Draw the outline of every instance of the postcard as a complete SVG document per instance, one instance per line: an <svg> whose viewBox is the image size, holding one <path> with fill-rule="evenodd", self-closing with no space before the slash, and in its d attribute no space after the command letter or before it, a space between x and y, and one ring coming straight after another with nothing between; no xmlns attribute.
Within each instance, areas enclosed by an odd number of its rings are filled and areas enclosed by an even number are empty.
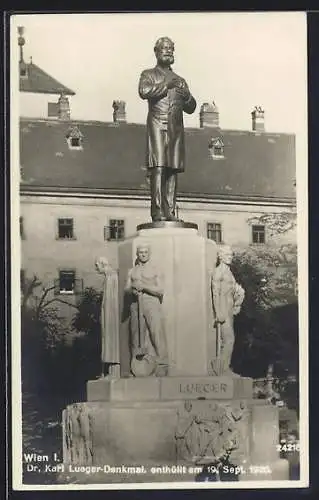
<svg viewBox="0 0 319 500"><path fill-rule="evenodd" d="M39 14L13 14L10 19L11 131L11 177L12 341L13 488L17 490L279 488L308 486L308 432L307 107L307 29L305 12Z"/></svg>

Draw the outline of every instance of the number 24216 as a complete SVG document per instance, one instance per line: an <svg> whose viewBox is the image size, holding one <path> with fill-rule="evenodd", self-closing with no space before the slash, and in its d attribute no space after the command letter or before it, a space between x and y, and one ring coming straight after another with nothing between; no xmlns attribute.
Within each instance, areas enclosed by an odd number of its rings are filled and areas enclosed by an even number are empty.
<svg viewBox="0 0 319 500"><path fill-rule="evenodd" d="M287 444L280 444L276 445L278 453L279 452L289 452L300 451L300 447L299 443L289 443Z"/></svg>

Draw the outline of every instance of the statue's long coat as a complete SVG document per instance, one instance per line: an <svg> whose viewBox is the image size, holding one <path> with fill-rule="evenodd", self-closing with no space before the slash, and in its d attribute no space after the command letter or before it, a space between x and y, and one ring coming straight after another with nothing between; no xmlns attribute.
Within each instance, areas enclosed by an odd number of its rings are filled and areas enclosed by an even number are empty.
<svg viewBox="0 0 319 500"><path fill-rule="evenodd" d="M196 110L196 102L191 94L186 102L181 94L177 92L175 88L168 89L166 83L167 75L169 78L176 77L182 80L184 86L188 87L185 81L171 70L168 74L159 66L155 68L144 70L140 76L139 87L139 94L142 99L147 99L149 104L149 110L147 120L147 143L146 164L149 168L154 167L169 167L183 173L185 167L185 153L184 136L183 111L191 115Z"/></svg>

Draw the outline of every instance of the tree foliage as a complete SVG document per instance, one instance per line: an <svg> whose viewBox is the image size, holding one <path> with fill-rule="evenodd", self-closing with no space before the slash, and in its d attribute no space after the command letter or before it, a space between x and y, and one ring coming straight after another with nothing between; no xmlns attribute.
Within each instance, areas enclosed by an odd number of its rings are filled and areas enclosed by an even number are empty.
<svg viewBox="0 0 319 500"><path fill-rule="evenodd" d="M270 236L286 234L288 232L295 229L297 223L296 218L296 212L294 206L290 211L277 213L266 213L259 216L254 216L248 219L249 224L256 224L265 225L267 228Z"/></svg>
<svg viewBox="0 0 319 500"><path fill-rule="evenodd" d="M62 302L74 309L78 307L57 297L53 297L50 293L54 287L41 288L42 284L35 275L32 279L26 281L21 302L21 344L22 366L22 377L23 383L28 390L41 395L60 396L71 394L81 378L81 367L74 353L73 348L69 341L74 332L70 326L61 315L56 303Z"/></svg>
<svg viewBox="0 0 319 500"><path fill-rule="evenodd" d="M238 282L244 287L246 294L241 313L235 319L236 342L234 351L233 364L235 371L243 375L255 377L265 376L269 364L274 364L276 373L282 376L292 373L296 374L298 367L298 311L297 298L295 294L295 286L297 274L297 254L295 245L287 245L277 248L266 247L254 249L252 248L239 250L235 254L232 266L233 272Z"/></svg>
<svg viewBox="0 0 319 500"><path fill-rule="evenodd" d="M77 313L74 317L73 322L73 326L78 332L83 332L88 335L96 337L100 335L100 317L101 311L102 293L91 287L85 289L81 296L79 300Z"/></svg>
<svg viewBox="0 0 319 500"><path fill-rule="evenodd" d="M86 380L94 378L101 373L101 327L100 323L102 292L99 292L92 287L88 287L84 291L79 299L78 310L73 319L73 327L79 332L85 334L75 340L74 347L74 354L79 359L82 366L82 372Z"/></svg>

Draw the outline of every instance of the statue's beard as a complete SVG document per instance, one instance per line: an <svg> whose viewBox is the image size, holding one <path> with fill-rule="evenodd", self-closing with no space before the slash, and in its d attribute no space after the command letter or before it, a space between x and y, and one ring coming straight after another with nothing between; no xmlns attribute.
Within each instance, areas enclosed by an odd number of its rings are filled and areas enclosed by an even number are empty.
<svg viewBox="0 0 319 500"><path fill-rule="evenodd" d="M163 56L159 55L158 60L158 62L164 66L169 66L173 64L174 62L174 56L172 55L167 55Z"/></svg>

